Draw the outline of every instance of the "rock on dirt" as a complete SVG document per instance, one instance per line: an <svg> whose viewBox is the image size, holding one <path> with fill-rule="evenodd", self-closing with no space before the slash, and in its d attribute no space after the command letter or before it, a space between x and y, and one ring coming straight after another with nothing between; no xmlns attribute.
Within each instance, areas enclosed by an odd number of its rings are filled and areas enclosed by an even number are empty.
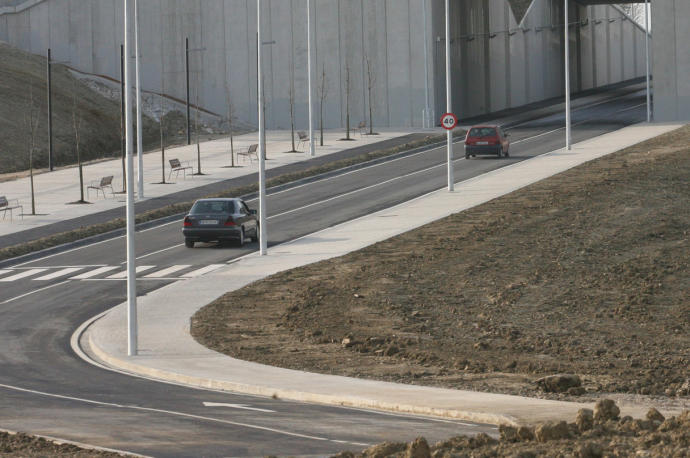
<svg viewBox="0 0 690 458"><path fill-rule="evenodd" d="M560 374L556 375L553 375L541 378L535 381L536 384L546 392L560 393L565 392L572 388L576 388L581 387L582 382L579 376L572 374Z"/></svg>

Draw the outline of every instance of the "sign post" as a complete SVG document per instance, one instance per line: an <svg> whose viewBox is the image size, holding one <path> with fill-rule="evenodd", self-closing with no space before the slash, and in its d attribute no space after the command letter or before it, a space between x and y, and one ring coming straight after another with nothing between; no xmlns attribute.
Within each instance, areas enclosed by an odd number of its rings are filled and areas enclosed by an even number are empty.
<svg viewBox="0 0 690 458"><path fill-rule="evenodd" d="M449 114L452 110L452 90L451 69L450 46L451 39L450 32L450 4L449 0L445 0L445 49L446 79L446 110ZM450 192L454 191L453 151L452 141L453 141L452 129L447 129L447 167L448 191Z"/></svg>

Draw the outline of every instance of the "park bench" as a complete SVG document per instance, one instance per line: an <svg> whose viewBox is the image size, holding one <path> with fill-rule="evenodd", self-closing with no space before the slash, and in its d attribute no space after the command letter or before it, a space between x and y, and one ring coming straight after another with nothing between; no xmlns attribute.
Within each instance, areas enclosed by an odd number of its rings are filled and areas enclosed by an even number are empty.
<svg viewBox="0 0 690 458"><path fill-rule="evenodd" d="M361 137L364 130L365 132L366 130L366 121L361 121L356 128L353 129L353 131L358 131Z"/></svg>
<svg viewBox="0 0 690 458"><path fill-rule="evenodd" d="M183 165L181 164L180 160L175 158L176 159L170 159L169 162L170 166L169 179L170 180L172 173L175 172L176 174L176 178L179 177L179 172L182 171L184 179L186 179L186 170L190 170L193 171L193 167L187 164Z"/></svg>
<svg viewBox="0 0 690 458"><path fill-rule="evenodd" d="M0 196L0 209L3 213L3 221L6 217L6 213L9 212L10 214L10 219L12 222L13 214L13 210L17 209L21 209L21 215L23 220L23 206L19 204L19 202L17 199L9 200L4 196Z"/></svg>
<svg viewBox="0 0 690 458"><path fill-rule="evenodd" d="M104 198L107 198L105 191L106 189L110 189L112 195L114 195L113 187L112 186L113 176L107 176L100 179L101 180L96 180L92 181L87 187L87 198L89 198L89 192L92 188L96 191L97 197L99 191L103 193Z"/></svg>
<svg viewBox="0 0 690 458"><path fill-rule="evenodd" d="M309 140L309 136L303 131L299 131L298 134L299 140L297 148L299 149L300 145L306 144Z"/></svg>
<svg viewBox="0 0 690 458"><path fill-rule="evenodd" d="M258 162L258 153L257 155L258 144L250 144L246 149L240 150L237 153L237 157L242 156L245 158L249 158L250 162L250 164L253 160L254 157Z"/></svg>

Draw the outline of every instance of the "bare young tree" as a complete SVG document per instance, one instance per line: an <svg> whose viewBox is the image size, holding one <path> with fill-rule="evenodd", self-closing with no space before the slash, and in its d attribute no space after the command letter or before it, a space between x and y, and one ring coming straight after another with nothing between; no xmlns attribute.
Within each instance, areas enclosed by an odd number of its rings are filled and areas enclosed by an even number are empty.
<svg viewBox="0 0 690 458"><path fill-rule="evenodd" d="M322 70L321 79L318 88L318 93L320 101L320 120L319 124L320 134L320 146L324 145L323 139L324 140L323 130L324 126L323 119L323 114L324 102L327 96L328 92L328 80L326 76L325 67L324 63Z"/></svg>
<svg viewBox="0 0 690 458"><path fill-rule="evenodd" d="M40 108L34 107L33 84L30 84L29 89L28 111L25 114L25 120L27 131L27 135L29 162L31 201L31 214L36 216L35 197L35 192L33 166L33 159L36 148L36 139L40 118Z"/></svg>
<svg viewBox="0 0 690 458"><path fill-rule="evenodd" d="M72 123L75 139L75 150L78 164L80 188L80 200L76 203L86 203L84 196L83 164L82 163L80 151L80 140L82 120L82 115L78 112L77 95L77 82L75 79L73 87Z"/></svg>
<svg viewBox="0 0 690 458"><path fill-rule="evenodd" d="M228 84L226 84L225 89L227 109L228 127L229 132L230 148L231 163L230 167L236 167L235 163L234 148L233 128L234 112L234 105L231 96L230 90Z"/></svg>
<svg viewBox="0 0 690 458"><path fill-rule="evenodd" d="M376 135L373 131L373 113L372 90L375 84L375 75L371 67L371 60L369 56L365 55L365 59L367 75L368 102L369 114L369 135Z"/></svg>
<svg viewBox="0 0 690 458"><path fill-rule="evenodd" d="M346 106L346 135L345 140L351 140L350 133L350 107L351 83L351 78L350 67L349 62L346 63L345 80Z"/></svg>

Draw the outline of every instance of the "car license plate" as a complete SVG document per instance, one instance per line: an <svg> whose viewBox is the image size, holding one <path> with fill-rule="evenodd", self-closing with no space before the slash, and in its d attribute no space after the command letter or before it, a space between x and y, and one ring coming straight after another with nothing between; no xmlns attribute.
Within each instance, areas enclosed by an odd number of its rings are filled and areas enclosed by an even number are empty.
<svg viewBox="0 0 690 458"><path fill-rule="evenodd" d="M201 220L200 223L202 225L217 225L218 223L218 221L216 220Z"/></svg>
<svg viewBox="0 0 690 458"><path fill-rule="evenodd" d="M488 141L480 141L476 143L479 145L488 145Z"/></svg>

